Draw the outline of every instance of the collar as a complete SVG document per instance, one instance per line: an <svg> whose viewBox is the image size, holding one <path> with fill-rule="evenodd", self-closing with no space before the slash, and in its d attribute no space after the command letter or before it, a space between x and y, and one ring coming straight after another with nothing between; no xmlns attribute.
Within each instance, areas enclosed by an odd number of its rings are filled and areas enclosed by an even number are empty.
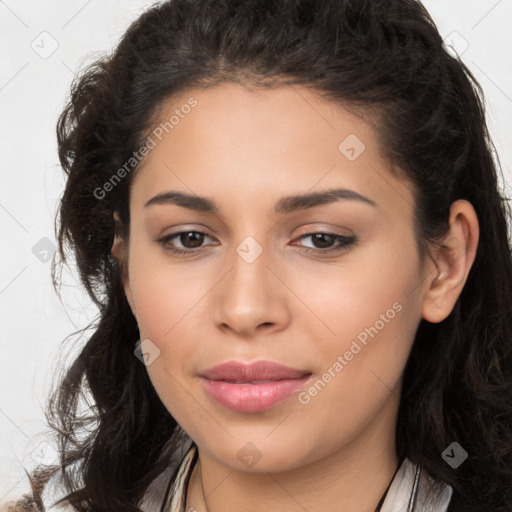
<svg viewBox="0 0 512 512"><path fill-rule="evenodd" d="M418 465L413 464L409 459L405 458L394 478L389 488L380 512L447 512L448 507L452 496L453 490L450 485L439 483L434 480Z"/></svg>

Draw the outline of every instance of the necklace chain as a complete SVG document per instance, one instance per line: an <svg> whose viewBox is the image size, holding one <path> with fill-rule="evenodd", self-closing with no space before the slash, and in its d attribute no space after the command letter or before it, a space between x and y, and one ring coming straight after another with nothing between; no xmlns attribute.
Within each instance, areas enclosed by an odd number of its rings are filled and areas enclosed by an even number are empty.
<svg viewBox="0 0 512 512"><path fill-rule="evenodd" d="M200 480L204 506L205 506L206 512L209 512L208 505L207 507L206 499L204 491L202 476L202 468L200 462L199 465L199 475L198 475Z"/></svg>

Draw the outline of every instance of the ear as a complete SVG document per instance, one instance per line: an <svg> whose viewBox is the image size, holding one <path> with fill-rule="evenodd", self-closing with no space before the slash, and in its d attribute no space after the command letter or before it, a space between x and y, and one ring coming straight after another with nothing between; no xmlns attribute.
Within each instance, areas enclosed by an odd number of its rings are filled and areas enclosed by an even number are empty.
<svg viewBox="0 0 512 512"><path fill-rule="evenodd" d="M116 260L121 270L122 281L126 297L134 316L135 316L135 310L132 297L128 269L128 246L126 236L122 234L124 231L118 212L114 212L113 217L114 217L115 233L113 244L111 250L111 254Z"/></svg>
<svg viewBox="0 0 512 512"><path fill-rule="evenodd" d="M422 315L425 320L434 323L440 322L449 316L466 282L470 270L475 258L479 239L479 225L477 216L472 204L465 200L457 200L451 205L449 221L449 231L440 246L433 251L433 258L435 266L434 270L430 272L427 281L427 287L422 306Z"/></svg>

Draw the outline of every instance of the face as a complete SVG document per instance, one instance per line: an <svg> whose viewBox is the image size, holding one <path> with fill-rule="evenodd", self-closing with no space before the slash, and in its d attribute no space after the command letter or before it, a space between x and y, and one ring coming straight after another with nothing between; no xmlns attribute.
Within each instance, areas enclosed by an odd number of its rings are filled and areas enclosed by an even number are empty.
<svg viewBox="0 0 512 512"><path fill-rule="evenodd" d="M161 122L171 121L164 130L158 122L150 136L149 151L131 186L130 223L125 289L149 356L147 370L157 393L171 414L202 450L218 462L237 469L274 471L297 468L334 453L357 446L373 431L372 443L389 442L396 417L402 374L421 316L425 269L421 267L413 225L413 197L409 184L393 176L379 148L376 133L361 119L303 88L283 86L269 91L228 84L203 90L191 89L166 101ZM280 382L250 384L213 382L203 377L211 367L231 360L244 364L267 360L299 371ZM252 469L244 462L243 455L252 451L262 457ZM178 199L174 192L205 198L202 202ZM329 190L339 191L327 196L319 195ZM309 199L282 199L307 195ZM266 373L259 380L272 380Z"/></svg>

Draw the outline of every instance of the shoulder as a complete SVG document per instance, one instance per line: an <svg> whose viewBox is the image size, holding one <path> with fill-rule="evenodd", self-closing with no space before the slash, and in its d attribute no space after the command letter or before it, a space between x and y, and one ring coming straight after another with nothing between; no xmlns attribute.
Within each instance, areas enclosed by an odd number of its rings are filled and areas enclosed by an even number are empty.
<svg viewBox="0 0 512 512"><path fill-rule="evenodd" d="M173 490L179 485L180 497L187 480L186 476L196 453L195 443L190 446L181 447L173 456L168 467L149 485L139 506L146 512L160 512L163 502L167 499L170 486L174 482ZM26 484L20 489L19 493L9 496L9 501L0 502L0 512L76 512L75 508L67 502L57 504L58 500L64 498L62 482L58 477L54 477L47 484L42 493L42 502L35 499L34 495L30 490L30 484L27 479Z"/></svg>
<svg viewBox="0 0 512 512"><path fill-rule="evenodd" d="M0 502L0 512L45 512L49 511L62 512L75 512L75 508L68 504L67 505L63 504L52 507L43 504L43 508L32 496L25 494L18 499L7 502Z"/></svg>
<svg viewBox="0 0 512 512"><path fill-rule="evenodd" d="M76 509L64 499L65 495L62 491L63 488L59 478L54 475L47 479L45 483L35 483L32 474L27 473L26 478L21 480L14 489L7 494L8 498L0 502L0 512L76 512ZM59 504L59 500L62 500Z"/></svg>

